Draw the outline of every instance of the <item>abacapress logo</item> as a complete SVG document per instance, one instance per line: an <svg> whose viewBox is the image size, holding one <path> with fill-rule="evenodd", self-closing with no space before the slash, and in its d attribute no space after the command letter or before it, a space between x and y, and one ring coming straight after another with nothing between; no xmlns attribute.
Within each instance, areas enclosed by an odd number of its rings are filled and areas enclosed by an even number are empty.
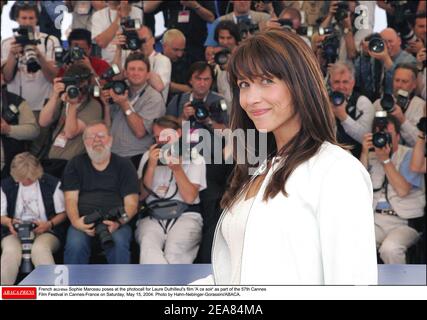
<svg viewBox="0 0 427 320"><path fill-rule="evenodd" d="M2 299L36 299L37 297L37 288L33 287L2 287Z"/></svg>

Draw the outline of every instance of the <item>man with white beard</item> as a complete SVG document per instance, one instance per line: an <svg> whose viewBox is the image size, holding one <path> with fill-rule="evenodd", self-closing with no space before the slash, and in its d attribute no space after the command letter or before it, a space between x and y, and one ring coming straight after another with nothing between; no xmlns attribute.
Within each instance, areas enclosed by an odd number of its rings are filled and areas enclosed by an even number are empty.
<svg viewBox="0 0 427 320"><path fill-rule="evenodd" d="M67 234L64 257L64 264L89 264L93 239L97 238L100 242L101 246L105 253L108 264L130 264L130 245L132 234L132 230L128 223L137 212L138 202L138 184L136 171L130 160L121 157L111 152L111 148L113 139L109 130L105 123L98 122L87 126L83 134L84 143L87 154L80 155L69 161L64 172L64 182L63 189L65 193L66 212L71 224ZM92 219L98 212L100 218L96 220ZM90 218L94 223L86 223ZM107 226L102 230L103 225Z"/></svg>

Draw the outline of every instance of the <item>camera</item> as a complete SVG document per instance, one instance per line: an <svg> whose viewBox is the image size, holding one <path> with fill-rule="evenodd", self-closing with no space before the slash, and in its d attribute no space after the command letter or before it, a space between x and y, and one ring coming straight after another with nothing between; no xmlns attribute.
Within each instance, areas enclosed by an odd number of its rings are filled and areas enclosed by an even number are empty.
<svg viewBox="0 0 427 320"><path fill-rule="evenodd" d="M344 20L348 15L349 10L349 6L347 2L341 1L340 1L337 6L337 9L334 15L335 18L337 22L340 22Z"/></svg>
<svg viewBox="0 0 427 320"><path fill-rule="evenodd" d="M220 66L224 66L228 62L229 56L231 53L231 52L229 49L225 48L218 52L214 55L214 62Z"/></svg>
<svg viewBox="0 0 427 320"><path fill-rule="evenodd" d="M193 100L192 99L191 104L195 110L194 118L198 121L202 121L209 117L210 113L204 102L201 100Z"/></svg>
<svg viewBox="0 0 427 320"><path fill-rule="evenodd" d="M17 124L19 119L18 120L19 115L19 111L17 107L13 104L11 104L9 105L4 107L2 111L3 111L1 117L9 124Z"/></svg>
<svg viewBox="0 0 427 320"><path fill-rule="evenodd" d="M128 50L135 51L140 49L142 44L144 43L144 41L140 39L138 35L136 30L141 28L141 24L139 20L126 17L121 20L121 25L123 32L123 34L126 38L126 42L122 47L123 49Z"/></svg>
<svg viewBox="0 0 427 320"><path fill-rule="evenodd" d="M389 94L384 94L381 100L380 99L380 104L383 110L389 113L393 112L395 109L394 104L395 104L393 96Z"/></svg>
<svg viewBox="0 0 427 320"><path fill-rule="evenodd" d="M340 44L340 42L338 36L334 34L333 34L329 36L322 42L321 47L323 53L323 57L326 61L326 64L335 63L338 57L338 51Z"/></svg>
<svg viewBox="0 0 427 320"><path fill-rule="evenodd" d="M258 31L259 31L259 27L258 24L254 23L253 24L250 18L239 19L237 25L241 39L245 39L249 34L253 34Z"/></svg>
<svg viewBox="0 0 427 320"><path fill-rule="evenodd" d="M415 16L411 11L409 4L409 1L387 1L394 9L394 17L395 29L398 30L404 46L406 48L406 44L410 41L414 41L416 38L415 34L409 23L409 22L413 20Z"/></svg>
<svg viewBox="0 0 427 320"><path fill-rule="evenodd" d="M408 105L410 100L409 97L409 92L408 92L404 90L400 89L397 91L396 104L401 107L403 111L405 111Z"/></svg>
<svg viewBox="0 0 427 320"><path fill-rule="evenodd" d="M343 104L344 103L346 99L343 93L337 91L333 91L330 95L331 100L333 105L335 106L339 106Z"/></svg>
<svg viewBox="0 0 427 320"><path fill-rule="evenodd" d="M106 90L113 89L114 93L118 95L122 95L125 94L126 90L128 90L128 86L126 82L122 80L114 80L107 83L103 86L103 90Z"/></svg>
<svg viewBox="0 0 427 320"><path fill-rule="evenodd" d="M124 213L124 208L114 208L104 213L98 210L96 210L92 213L84 217L84 224L90 224L95 223L95 233L99 239L101 244L101 247L105 250L112 248L114 245L114 241L111 234L108 229L108 226L103 223L103 221L118 221Z"/></svg>
<svg viewBox="0 0 427 320"><path fill-rule="evenodd" d="M286 28L293 29L293 23L291 19L278 19L277 21L282 27Z"/></svg>
<svg viewBox="0 0 427 320"><path fill-rule="evenodd" d="M13 29L15 39L16 43L23 46L23 52L25 64L26 64L28 73L35 73L41 69L39 61L37 57L36 46L42 42L36 39L33 28L29 26L25 27L21 27Z"/></svg>
<svg viewBox="0 0 427 320"><path fill-rule="evenodd" d="M420 131L424 134L426 134L426 123L427 125L426 117L421 117L418 123L417 122L417 127L419 131Z"/></svg>
<svg viewBox="0 0 427 320"><path fill-rule="evenodd" d="M105 71L101 76L102 79L107 80L111 79L115 76L119 74L120 74L120 68L115 64L113 64L110 68Z"/></svg>
<svg viewBox="0 0 427 320"><path fill-rule="evenodd" d="M388 121L387 116L387 112L383 111L379 111L375 113L374 124L374 133L372 139L373 145L377 148L382 148L386 146L387 145L391 145L392 141L391 135L387 131Z"/></svg>
<svg viewBox="0 0 427 320"><path fill-rule="evenodd" d="M55 50L55 61L59 67L65 64L71 64L77 61L79 61L83 59L85 55L85 53L83 49L77 46L73 46L69 51L65 51L60 47L56 47Z"/></svg>
<svg viewBox="0 0 427 320"><path fill-rule="evenodd" d="M383 52L385 48L385 44L382 38L379 34L373 34L366 39L368 42L368 46L369 50L375 53L379 53Z"/></svg>
<svg viewBox="0 0 427 320"><path fill-rule="evenodd" d="M61 81L65 86L65 91L70 99L74 99L78 97L80 95L80 91L81 91L79 86L81 81L89 80L90 74L84 74L82 75L64 76Z"/></svg>
<svg viewBox="0 0 427 320"><path fill-rule="evenodd" d="M15 223L14 228L16 231L21 242L22 252L22 260L20 270L22 273L26 274L30 273L33 269L33 265L31 259L31 252L33 243L35 236L33 231L36 226L32 221L24 221L21 223Z"/></svg>

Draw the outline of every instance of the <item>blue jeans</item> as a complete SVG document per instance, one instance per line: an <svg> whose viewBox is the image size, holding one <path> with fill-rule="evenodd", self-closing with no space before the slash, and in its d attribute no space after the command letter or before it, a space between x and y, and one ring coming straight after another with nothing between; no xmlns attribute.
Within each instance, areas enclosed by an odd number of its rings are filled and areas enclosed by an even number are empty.
<svg viewBox="0 0 427 320"><path fill-rule="evenodd" d="M79 230L70 225L67 234L64 256L64 264L88 264L91 254L92 241L99 241L96 235L94 238ZM125 224L119 228L119 229L112 233L112 237L114 241L114 245L112 248L105 250L106 258L109 264L129 264L131 259L130 254L130 244L132 235L132 231L129 225Z"/></svg>

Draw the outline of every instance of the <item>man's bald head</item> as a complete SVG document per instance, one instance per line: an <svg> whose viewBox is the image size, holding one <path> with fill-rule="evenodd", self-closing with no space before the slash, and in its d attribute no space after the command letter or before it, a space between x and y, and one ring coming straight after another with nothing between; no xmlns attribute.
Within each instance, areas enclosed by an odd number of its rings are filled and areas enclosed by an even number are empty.
<svg viewBox="0 0 427 320"><path fill-rule="evenodd" d="M380 34L382 38L383 38L388 50L389 55L393 58L399 54L401 50L401 39L400 37L394 29L390 28L385 28Z"/></svg>

